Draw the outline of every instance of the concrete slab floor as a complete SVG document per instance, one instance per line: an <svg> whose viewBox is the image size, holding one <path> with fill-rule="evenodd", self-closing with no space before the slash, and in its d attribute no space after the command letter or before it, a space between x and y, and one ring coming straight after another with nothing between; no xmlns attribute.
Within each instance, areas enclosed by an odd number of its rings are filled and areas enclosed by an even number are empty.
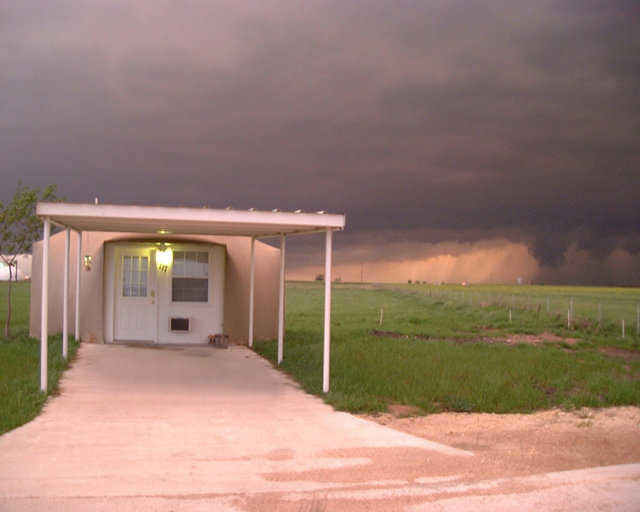
<svg viewBox="0 0 640 512"><path fill-rule="evenodd" d="M523 503L554 503L553 495L570 508L572 493L589 493L588 505L605 509L613 493L623 498L610 510L624 510L619 504L640 503L640 465L632 464L564 477L559 473L520 478L471 482L455 474L456 468L471 463L473 453L418 438L332 409L319 399L303 393L295 383L243 346L221 351L210 347L171 347L157 348L82 344L74 364L61 382L61 394L48 402L43 413L32 422L0 437L0 510L293 510L452 510L464 505L459 500L484 499L473 507L506 507L515 493L522 493Z"/></svg>

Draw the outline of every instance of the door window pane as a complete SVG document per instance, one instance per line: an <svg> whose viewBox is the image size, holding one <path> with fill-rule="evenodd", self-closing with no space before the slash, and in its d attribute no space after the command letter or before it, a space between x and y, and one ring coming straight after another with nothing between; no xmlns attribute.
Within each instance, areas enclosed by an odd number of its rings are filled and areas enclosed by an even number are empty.
<svg viewBox="0 0 640 512"><path fill-rule="evenodd" d="M147 297L148 256L130 256L124 255L122 263L122 295L125 297Z"/></svg>

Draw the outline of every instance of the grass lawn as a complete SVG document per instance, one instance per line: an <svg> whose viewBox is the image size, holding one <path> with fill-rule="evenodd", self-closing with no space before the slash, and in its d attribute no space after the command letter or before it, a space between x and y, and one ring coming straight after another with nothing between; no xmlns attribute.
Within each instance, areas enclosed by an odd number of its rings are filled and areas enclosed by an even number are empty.
<svg viewBox="0 0 640 512"><path fill-rule="evenodd" d="M569 407L640 404L640 339L631 328L624 339L617 330L592 322L578 321L568 330L564 316L543 313L536 309L513 309L510 323L505 307L465 301L426 293L425 285L409 286L335 284L333 294L331 371L331 391L324 399L338 409L362 412L384 411L390 404L412 405L425 412L443 411L527 412L556 406ZM323 283L292 283L287 284L287 323L282 369L293 376L308 391L321 396L322 360ZM544 332L577 341L509 344L487 342L520 333L533 335ZM276 341L256 342L255 350L274 363L276 355ZM384 307L383 324L379 325L379 309ZM610 289L602 288L603 294L612 293ZM636 288L632 300L640 297ZM589 289L593 295L599 289ZM374 329L385 333L373 334Z"/></svg>
<svg viewBox="0 0 640 512"><path fill-rule="evenodd" d="M26 423L38 415L48 397L39 390L40 380L40 341L28 336L30 283L20 282L13 285L12 301L13 307L12 336L8 339L0 335L0 434ZM55 394L60 376L68 364L61 356L61 336L49 337L48 354L49 369L48 376L48 384L49 394ZM7 295L7 283L0 283L0 321L4 335L4 321L6 317ZM77 343L70 336L69 345L70 361L77 350Z"/></svg>

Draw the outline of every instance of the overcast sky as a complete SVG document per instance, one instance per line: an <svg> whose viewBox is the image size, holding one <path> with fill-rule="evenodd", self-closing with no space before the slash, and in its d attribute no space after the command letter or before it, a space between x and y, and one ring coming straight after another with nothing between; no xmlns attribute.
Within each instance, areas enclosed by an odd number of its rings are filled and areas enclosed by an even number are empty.
<svg viewBox="0 0 640 512"><path fill-rule="evenodd" d="M507 1L442 0L286 1L30 1L0 0L0 201L10 198L19 179L31 186L58 185L60 194L72 202L122 203L322 210L347 214L347 231L336 236L336 265L346 278L399 279L497 281L523 275L529 280L640 284L640 4L637 0ZM321 260L319 236L292 243L288 257L294 277L314 272Z"/></svg>

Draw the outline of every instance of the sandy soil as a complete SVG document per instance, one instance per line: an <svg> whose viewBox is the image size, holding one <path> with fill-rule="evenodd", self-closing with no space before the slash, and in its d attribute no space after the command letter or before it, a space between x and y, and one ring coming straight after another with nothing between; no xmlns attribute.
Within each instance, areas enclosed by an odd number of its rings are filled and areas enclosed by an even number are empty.
<svg viewBox="0 0 640 512"><path fill-rule="evenodd" d="M310 501L309 496L287 497L280 494L265 494L247 499L243 504L248 510L311 511L346 511L399 510L451 496L465 497L528 493L538 490L539 486L528 483L527 477L544 473L640 462L640 407L618 407L598 410L586 409L570 412L554 410L530 414L490 414L444 413L425 416L406 416L414 411L397 405L392 414L364 415L365 419L417 436L474 452L474 457L453 457L412 448L335 450L330 455L336 457L365 457L371 460L369 465L291 473L272 473L264 477L278 481L346 482L355 485L345 492L322 493ZM386 482L389 487L401 486L432 485L435 491L432 495L392 492L380 488ZM482 483L512 478L495 489L484 489ZM451 485L461 484L461 491L452 491ZM571 510L571 505L557 510Z"/></svg>
<svg viewBox="0 0 640 512"><path fill-rule="evenodd" d="M569 338L561 337L547 331L535 335L525 334L512 334L503 336L492 330L486 330L482 336L466 339L462 338L445 338L416 334L405 334L400 332L379 330L374 329L368 332L372 336L402 339L414 339L434 342L451 341L458 343L472 343L505 344L511 345L523 343L535 345L546 343L565 343L569 345L575 345L579 340L576 338Z"/></svg>
<svg viewBox="0 0 640 512"><path fill-rule="evenodd" d="M553 410L529 414L488 414L444 413L415 417L402 417L406 411L396 410L396 414L384 414L373 416L364 416L368 419L401 431L459 448L473 451L475 456L467 469L471 474L476 473L481 465L481 476L510 476L636 462L640 461L640 407L614 407L599 410L585 409L569 412Z"/></svg>

